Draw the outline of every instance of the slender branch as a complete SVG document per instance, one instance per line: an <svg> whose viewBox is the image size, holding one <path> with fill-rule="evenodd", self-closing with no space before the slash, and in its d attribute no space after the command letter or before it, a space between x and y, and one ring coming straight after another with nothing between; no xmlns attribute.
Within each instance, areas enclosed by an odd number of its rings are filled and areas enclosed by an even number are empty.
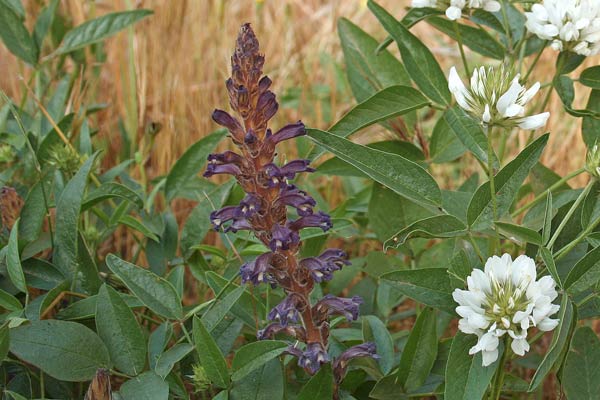
<svg viewBox="0 0 600 400"><path fill-rule="evenodd" d="M548 243L547 248L551 249L558 238L560 234L570 219L578 207L585 198L590 191L593 185L594 181L595 180L591 180L575 201L565 216L556 230Z"/></svg>

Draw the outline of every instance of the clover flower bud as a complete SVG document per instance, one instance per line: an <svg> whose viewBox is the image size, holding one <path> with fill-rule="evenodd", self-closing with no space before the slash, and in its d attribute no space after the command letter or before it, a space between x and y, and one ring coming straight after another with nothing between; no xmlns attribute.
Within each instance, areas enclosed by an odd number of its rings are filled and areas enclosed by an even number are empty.
<svg viewBox="0 0 600 400"><path fill-rule="evenodd" d="M596 179L600 178L600 150L599 145L595 143L592 148L588 150L587 154L586 163L586 171Z"/></svg>
<svg viewBox="0 0 600 400"><path fill-rule="evenodd" d="M558 51L570 51L583 56L592 56L600 53L600 3L596 0L544 0L539 4L534 4L531 8L531 12L526 12L526 26L529 31L542 39L551 41L551 47Z"/></svg>
<svg viewBox="0 0 600 400"><path fill-rule="evenodd" d="M536 281L536 268L534 260L524 255L519 256L513 261L509 254L504 254L500 257L494 256L488 259L483 271L475 268L467 279L468 290L454 289L453 298L459 305L455 311L461 316L458 327L463 333L478 335L478 343L470 349L469 354L482 353L483 367L497 361L499 338L507 334L511 339L511 349L516 354L522 356L528 351L527 333L529 328L534 327L542 331L553 330L558 324L558 320L549 318L559 310L559 306L551 303L558 295L555 289L556 285L551 276L545 276Z"/></svg>
<svg viewBox="0 0 600 400"><path fill-rule="evenodd" d="M500 68L486 67L476 68L473 72L469 89L465 86L458 74L455 67L451 68L449 76L449 89L454 96L459 106L485 126L500 126L506 128L518 127L529 130L537 129L545 125L550 114L546 112L530 116L525 116L525 105L533 98L540 88L539 82L535 83L531 88L527 89L519 83L520 75L514 76L502 65Z"/></svg>

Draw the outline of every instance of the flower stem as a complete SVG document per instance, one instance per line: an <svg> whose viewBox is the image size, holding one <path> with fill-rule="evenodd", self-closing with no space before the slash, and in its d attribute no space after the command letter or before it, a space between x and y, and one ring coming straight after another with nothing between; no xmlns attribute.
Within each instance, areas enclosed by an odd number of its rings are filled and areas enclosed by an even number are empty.
<svg viewBox="0 0 600 400"><path fill-rule="evenodd" d="M492 133L493 129L489 129L487 133L488 143L487 161L488 171L488 175L490 186L490 191L492 206L492 211L495 236L494 249L500 248L500 238L498 230L494 223L498 219L497 210L497 202L495 184L495 173L493 164L494 156L493 146L492 139Z"/></svg>
<svg viewBox="0 0 600 400"><path fill-rule="evenodd" d="M457 41L463 64L467 76L470 76L470 71L464 50L461 33L460 32L459 26L456 20L453 23L454 30L457 37Z"/></svg>
<svg viewBox="0 0 600 400"><path fill-rule="evenodd" d="M590 191L595 181L591 180L575 201L565 216L556 230L548 243L547 248L551 249L560 234L576 210L581 203L585 198Z"/></svg>
<svg viewBox="0 0 600 400"><path fill-rule="evenodd" d="M594 231L594 230L600 223L600 218L595 219L588 227L577 236L577 238L570 243L566 245L558 251L554 257L556 261L562 258L566 255L576 246L582 241L584 240L587 235Z"/></svg>
<svg viewBox="0 0 600 400"><path fill-rule="evenodd" d="M545 42L538 53L536 55L532 63L529 67L527 72L523 79L524 82L526 82L540 58L546 47L547 42Z"/></svg>
<svg viewBox="0 0 600 400"><path fill-rule="evenodd" d="M586 171L584 167L577 170L570 173L556 182L552 185L545 191L536 196L531 202L514 211L511 215L513 218L526 211L545 199L549 192L551 193L560 187L568 181Z"/></svg>
<svg viewBox="0 0 600 400"><path fill-rule="evenodd" d="M510 350L510 345L509 340L505 338L504 343L504 350L497 370L495 375L494 382L490 395L489 400L499 400L501 395L504 380L505 372L505 364L508 359L508 355Z"/></svg>

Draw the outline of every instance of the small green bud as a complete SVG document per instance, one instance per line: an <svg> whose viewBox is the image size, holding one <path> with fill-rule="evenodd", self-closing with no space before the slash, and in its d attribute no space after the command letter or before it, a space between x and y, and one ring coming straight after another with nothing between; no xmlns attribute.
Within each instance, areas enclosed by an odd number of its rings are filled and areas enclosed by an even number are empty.
<svg viewBox="0 0 600 400"><path fill-rule="evenodd" d="M586 167L587 172L597 179L600 178L600 148L596 142L592 147L592 148L588 150L586 163Z"/></svg>

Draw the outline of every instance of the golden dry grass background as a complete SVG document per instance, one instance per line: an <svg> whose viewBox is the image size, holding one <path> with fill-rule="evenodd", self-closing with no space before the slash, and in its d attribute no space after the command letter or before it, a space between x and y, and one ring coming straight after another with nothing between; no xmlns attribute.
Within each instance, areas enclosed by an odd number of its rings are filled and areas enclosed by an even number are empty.
<svg viewBox="0 0 600 400"><path fill-rule="evenodd" d="M154 15L137 25L131 34L123 33L107 41L106 58L98 79L93 78L85 94L97 102L106 102L111 106L98 115L97 126L112 154L116 154L120 145L118 123L120 118L141 137L144 125L149 121L161 122L163 129L157 138L146 172L151 177L166 173L177 158L193 143L216 128L209 117L214 107L226 107L227 99L223 83L229 73L229 58L239 26L245 22L251 22L259 37L266 60L265 72L274 80L274 91L280 95L290 88L300 90L299 109L312 111L309 116L290 109L281 112L275 124L302 118L307 125L326 129L328 122L324 119L323 103L308 95L318 85L332 88L327 99L335 118L339 118L355 102L347 91L338 93L335 89L335 71L331 64L322 62L322 55L328 55L342 66L344 62L335 25L340 17L348 18L379 39L383 39L386 34L361 0L138 0L107 0L103 1L61 0L61 11L76 25L88 19L108 12L136 8L153 9ZM566 116L555 95L549 106L552 116L547 128L552 132L550 143L543 157L544 164L562 174L579 167L584 163L585 150L580 133L581 121ZM431 48L444 68L461 63L456 46L424 23L413 29ZM27 76L31 73L0 45L0 86L16 99L24 92L17 78L22 75ZM540 62L537 75L541 81L548 81L554 72L555 52L547 49ZM382 4L400 19L409 1L382 0ZM524 146L527 132L512 136L511 145L513 153ZM40 8L39 2L27 1L28 15L34 15ZM599 63L596 58L585 61L587 66ZM579 107L586 97L578 94Z"/></svg>

